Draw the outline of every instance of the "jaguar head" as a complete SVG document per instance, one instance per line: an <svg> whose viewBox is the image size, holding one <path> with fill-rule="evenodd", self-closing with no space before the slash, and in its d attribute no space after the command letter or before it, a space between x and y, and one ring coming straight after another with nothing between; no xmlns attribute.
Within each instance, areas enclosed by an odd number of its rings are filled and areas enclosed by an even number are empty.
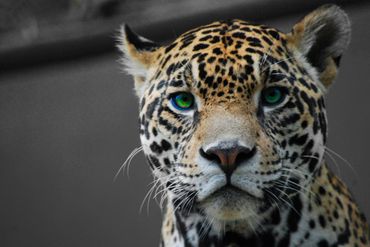
<svg viewBox="0 0 370 247"><path fill-rule="evenodd" d="M253 220L268 212L272 206L284 203L284 197L307 190L320 169L327 133L327 124L324 100L324 95L336 76L340 58L349 43L350 35L350 24L347 16L338 6L326 5L309 14L294 26L290 33L284 33L269 27L238 20L216 22L190 30L168 45L162 46L136 34L125 24L122 28L119 47L124 54L123 63L127 71L134 77L136 93L140 101L140 136L145 155L155 176L165 188L169 203L177 210L196 210L219 221Z"/></svg>

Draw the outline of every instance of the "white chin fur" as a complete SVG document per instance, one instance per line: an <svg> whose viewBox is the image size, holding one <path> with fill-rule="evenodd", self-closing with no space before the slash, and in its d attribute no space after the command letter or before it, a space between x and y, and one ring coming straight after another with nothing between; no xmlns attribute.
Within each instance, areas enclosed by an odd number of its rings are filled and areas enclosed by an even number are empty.
<svg viewBox="0 0 370 247"><path fill-rule="evenodd" d="M249 219L253 218L257 216L257 210L259 202L256 199L241 191L237 191L232 189L221 189L203 201L201 205L204 210L206 214L215 219L221 221L232 221Z"/></svg>

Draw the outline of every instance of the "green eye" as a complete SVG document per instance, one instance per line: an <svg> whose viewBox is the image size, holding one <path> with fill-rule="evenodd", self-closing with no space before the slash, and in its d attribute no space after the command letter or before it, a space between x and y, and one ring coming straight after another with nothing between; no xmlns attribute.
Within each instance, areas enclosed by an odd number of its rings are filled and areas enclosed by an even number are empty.
<svg viewBox="0 0 370 247"><path fill-rule="evenodd" d="M192 94L190 93L185 92L182 92L174 94L171 97L171 102L174 107L179 110L182 111L190 110L193 107L194 103L194 98Z"/></svg>
<svg viewBox="0 0 370 247"><path fill-rule="evenodd" d="M262 104L265 106L271 106L276 105L280 103L285 99L286 93L287 92L280 87L270 87L263 90L261 96Z"/></svg>

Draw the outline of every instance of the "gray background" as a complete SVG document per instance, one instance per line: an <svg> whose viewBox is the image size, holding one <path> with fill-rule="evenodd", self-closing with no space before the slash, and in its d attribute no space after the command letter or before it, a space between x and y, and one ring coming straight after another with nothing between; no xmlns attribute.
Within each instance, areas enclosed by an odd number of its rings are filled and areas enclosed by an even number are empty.
<svg viewBox="0 0 370 247"><path fill-rule="evenodd" d="M152 180L149 170L141 153L133 160L129 177L121 176L113 183L114 176L127 156L139 143L137 122L137 100L133 93L133 80L121 72L118 62L118 51L60 62L0 72L0 246L157 246L160 232L161 212L153 200L148 214L145 206L140 214L139 208ZM370 132L368 128L370 124L369 98L370 82L369 78L370 54L369 42L370 38L370 4L364 3L345 7L353 22L353 36L351 45L343 59L339 76L327 99L329 122L329 141L328 146L351 162L352 169L343 161L336 157L337 166L329 160L335 171L348 183L360 206L370 219L369 179L370 169L367 161ZM286 31L303 15L296 15L264 20L263 22ZM207 22L200 21L189 25L196 25ZM233 13L228 13L229 17L233 18ZM177 28L172 26L169 30Z"/></svg>

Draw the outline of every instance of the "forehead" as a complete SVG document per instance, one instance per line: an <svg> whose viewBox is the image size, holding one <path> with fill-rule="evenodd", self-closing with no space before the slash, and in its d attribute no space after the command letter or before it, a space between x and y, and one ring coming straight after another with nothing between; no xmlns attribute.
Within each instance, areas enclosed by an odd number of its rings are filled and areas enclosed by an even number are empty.
<svg viewBox="0 0 370 247"><path fill-rule="evenodd" d="M198 64L214 65L206 68L218 69L215 67L223 67L229 64L233 64L234 69L248 65L252 66L262 58L267 56L277 58L286 56L287 52L285 35L273 28L261 25L257 25L238 20L233 20L222 22L215 22L205 26L198 27L183 34L172 43L163 49L162 57L159 64L161 69L167 69L167 75L171 74L183 65L194 61ZM204 79L200 70L200 79ZM246 70L251 70L247 66Z"/></svg>
<svg viewBox="0 0 370 247"><path fill-rule="evenodd" d="M171 79L182 76L191 70L191 77L200 81L215 85L217 84L213 75L221 75L238 80L243 79L244 83L248 78L255 82L259 73L263 62L283 60L287 57L286 38L285 34L275 29L266 26L253 24L239 20L231 20L222 22L215 22L205 26L198 27L183 34L179 37L171 44L164 48L160 56L159 63L155 77L157 79L162 76ZM223 78L218 76L218 86Z"/></svg>
<svg viewBox="0 0 370 247"><path fill-rule="evenodd" d="M208 25L199 27L189 31L180 36L175 42L182 45L177 49L182 50L188 46L193 47L193 53L213 45L222 45L227 48L242 48L243 45L259 48L268 47L282 41L282 33L273 28L262 25L253 24L239 20L229 20L231 21L215 22Z"/></svg>

